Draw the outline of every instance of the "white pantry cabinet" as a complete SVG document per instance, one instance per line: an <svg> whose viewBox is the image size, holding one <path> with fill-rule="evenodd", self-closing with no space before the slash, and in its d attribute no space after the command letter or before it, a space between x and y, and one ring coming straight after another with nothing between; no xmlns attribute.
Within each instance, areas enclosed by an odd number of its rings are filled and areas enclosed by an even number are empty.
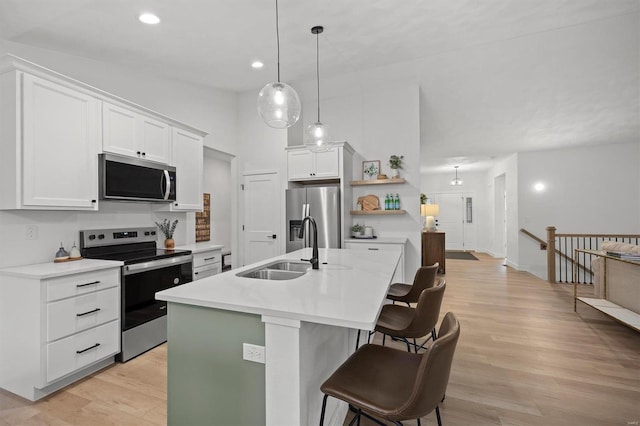
<svg viewBox="0 0 640 426"><path fill-rule="evenodd" d="M157 162L165 164L169 164L171 129L169 124L123 107L103 101L102 113L103 125L103 134L102 147L103 151Z"/></svg>
<svg viewBox="0 0 640 426"><path fill-rule="evenodd" d="M334 147L325 152L315 153L308 150L304 147L292 149L287 152L288 181L318 180L327 179L337 179L341 178L340 155L339 151L343 148L338 147Z"/></svg>
<svg viewBox="0 0 640 426"><path fill-rule="evenodd" d="M100 100L66 84L60 84L23 72L13 70L0 75L0 161L2 177L0 185L0 209L40 209L97 210L98 186L97 154L100 141Z"/></svg>
<svg viewBox="0 0 640 426"><path fill-rule="evenodd" d="M0 339L3 343L0 347L0 387L32 401L39 399L114 362L114 356L120 352L120 262L85 260L63 264L50 263L11 268L0 270Z"/></svg>
<svg viewBox="0 0 640 426"><path fill-rule="evenodd" d="M171 211L202 211L203 207L203 196L202 192L203 180L203 139L200 135L178 128L174 127L172 131L172 158L171 165L175 166L177 179L176 186L176 201L171 204Z"/></svg>

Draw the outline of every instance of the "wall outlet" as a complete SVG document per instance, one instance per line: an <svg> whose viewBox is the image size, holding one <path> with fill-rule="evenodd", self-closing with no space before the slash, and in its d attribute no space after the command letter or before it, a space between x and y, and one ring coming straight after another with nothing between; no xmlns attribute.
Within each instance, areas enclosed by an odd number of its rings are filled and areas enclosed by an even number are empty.
<svg viewBox="0 0 640 426"><path fill-rule="evenodd" d="M36 225L27 225L26 228L26 235L25 235L27 240L37 240L38 238L38 229Z"/></svg>
<svg viewBox="0 0 640 426"><path fill-rule="evenodd" d="M246 343L243 343L243 359L250 361L265 364L265 347Z"/></svg>

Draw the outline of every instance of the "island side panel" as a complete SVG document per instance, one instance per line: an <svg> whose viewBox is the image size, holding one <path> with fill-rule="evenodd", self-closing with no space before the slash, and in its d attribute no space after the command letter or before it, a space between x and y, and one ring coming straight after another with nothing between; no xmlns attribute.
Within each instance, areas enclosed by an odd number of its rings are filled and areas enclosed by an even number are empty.
<svg viewBox="0 0 640 426"><path fill-rule="evenodd" d="M264 346L265 342L264 326L259 315L255 315L173 303L168 303L168 393L167 397L168 425L182 426L211 424L215 418L215 424L240 425L265 424L265 365L243 360L242 352L243 342Z"/></svg>

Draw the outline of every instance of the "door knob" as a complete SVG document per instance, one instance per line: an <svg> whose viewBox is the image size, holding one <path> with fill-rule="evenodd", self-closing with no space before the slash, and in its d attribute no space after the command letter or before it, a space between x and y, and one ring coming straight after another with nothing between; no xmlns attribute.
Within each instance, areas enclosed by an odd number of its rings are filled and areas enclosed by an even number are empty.
<svg viewBox="0 0 640 426"><path fill-rule="evenodd" d="M275 234L271 235L268 235L267 238L276 239L277 237L277 235Z"/></svg>

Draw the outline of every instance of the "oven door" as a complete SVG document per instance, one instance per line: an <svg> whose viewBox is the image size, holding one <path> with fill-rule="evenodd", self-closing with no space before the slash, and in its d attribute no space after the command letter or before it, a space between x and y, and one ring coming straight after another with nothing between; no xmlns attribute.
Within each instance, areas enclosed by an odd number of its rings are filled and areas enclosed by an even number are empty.
<svg viewBox="0 0 640 426"><path fill-rule="evenodd" d="M166 315L166 302L155 300L155 293L173 287L192 281L192 255L180 256L142 263L127 265L123 267L122 314L122 330L125 331L153 320L162 316Z"/></svg>

